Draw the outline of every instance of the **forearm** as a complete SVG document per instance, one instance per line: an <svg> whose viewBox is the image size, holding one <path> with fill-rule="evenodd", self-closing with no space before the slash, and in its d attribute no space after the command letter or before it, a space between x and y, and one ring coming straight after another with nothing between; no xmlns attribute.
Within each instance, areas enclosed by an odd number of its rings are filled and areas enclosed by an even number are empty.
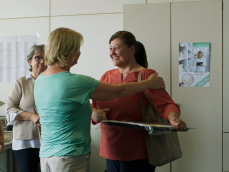
<svg viewBox="0 0 229 172"><path fill-rule="evenodd" d="M129 83L119 84L111 84L100 82L100 84L99 84L91 95L90 97L91 99L105 101L110 100L115 98L119 98L132 95L147 89L150 88L148 80L144 80L146 81L138 82Z"/></svg>
<svg viewBox="0 0 229 172"><path fill-rule="evenodd" d="M129 96L145 90L150 88L150 85L148 81L146 80L144 80L144 81L136 83L130 83L120 84L118 85L119 89L118 87L116 94L117 93L116 97L114 98L119 98Z"/></svg>
<svg viewBox="0 0 229 172"><path fill-rule="evenodd" d="M15 117L15 120L31 120L32 116L32 113L26 112L24 111L22 112Z"/></svg>

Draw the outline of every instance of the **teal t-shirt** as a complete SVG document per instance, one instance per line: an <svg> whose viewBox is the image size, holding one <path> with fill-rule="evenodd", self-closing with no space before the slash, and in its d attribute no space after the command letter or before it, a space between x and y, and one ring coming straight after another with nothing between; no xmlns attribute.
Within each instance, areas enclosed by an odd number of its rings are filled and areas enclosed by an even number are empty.
<svg viewBox="0 0 229 172"><path fill-rule="evenodd" d="M91 141L90 132L90 122L92 110L89 100L90 95L98 85L100 82L88 76L72 74L68 71L63 72L47 76L40 75L37 79L35 84L34 93L35 101L38 112L40 117L41 129L41 140L40 156L45 158L53 156L76 156L83 155L89 153L91 149L90 145Z"/></svg>

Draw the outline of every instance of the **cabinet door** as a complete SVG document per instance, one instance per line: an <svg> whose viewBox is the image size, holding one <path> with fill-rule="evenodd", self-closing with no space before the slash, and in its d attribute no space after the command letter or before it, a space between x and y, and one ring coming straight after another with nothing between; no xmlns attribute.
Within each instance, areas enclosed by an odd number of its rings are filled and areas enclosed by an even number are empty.
<svg viewBox="0 0 229 172"><path fill-rule="evenodd" d="M145 47L149 66L148 68L156 70L159 74L165 81L166 87L166 91L170 94L170 3L164 3L160 4L142 4L128 5L124 5L124 12L123 17L124 21L123 25L124 29L133 33L138 41L142 42Z"/></svg>
<svg viewBox="0 0 229 172"><path fill-rule="evenodd" d="M171 4L171 44L172 54L172 98L181 105L181 118L187 123L188 127L193 127L197 128L193 132L179 133L179 136L183 153L183 158L172 163L172 171L179 172L218 172L222 171L222 1L206 1L204 2L196 2L174 3ZM210 59L210 87L178 87L179 77L179 43L187 43L190 42L211 42Z"/></svg>
<svg viewBox="0 0 229 172"><path fill-rule="evenodd" d="M146 50L149 68L155 70L164 78L166 85L166 90L170 93L170 3L164 3L162 4L151 4L129 5L124 5L124 30L129 31L135 35L136 39L144 44ZM170 172L170 164L166 165L161 167L156 167L156 172Z"/></svg>
<svg viewBox="0 0 229 172"><path fill-rule="evenodd" d="M229 156L229 133L224 133L223 136L223 171L229 171L229 162L228 164Z"/></svg>
<svg viewBox="0 0 229 172"><path fill-rule="evenodd" d="M228 75L229 73L229 69L227 64L229 63L229 0L224 0L223 3L223 131L225 132L229 132L229 127L228 123L229 119L229 98L229 91L228 87L229 83Z"/></svg>

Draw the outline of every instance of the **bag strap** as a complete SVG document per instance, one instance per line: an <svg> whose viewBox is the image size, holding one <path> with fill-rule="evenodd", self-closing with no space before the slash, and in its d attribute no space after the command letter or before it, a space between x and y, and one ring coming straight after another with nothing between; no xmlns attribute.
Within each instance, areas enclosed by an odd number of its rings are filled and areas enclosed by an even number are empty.
<svg viewBox="0 0 229 172"><path fill-rule="evenodd" d="M144 91L143 91L147 99L152 106L154 108L155 108L153 104L152 105L151 101L148 96L146 92ZM138 76L138 82L141 82L141 72L142 72L141 70ZM142 92L141 95L142 107L144 107L143 99L142 96Z"/></svg>
<svg viewBox="0 0 229 172"><path fill-rule="evenodd" d="M148 101L149 101L150 105L154 111L156 111L155 107L151 102L151 101L148 96L146 92L144 91L143 91ZM160 117L161 116L156 113L154 113L159 123L161 122ZM143 111L144 106L142 93L141 92L141 97L142 109ZM142 72L141 70L138 76L138 82L142 81L141 80L141 72Z"/></svg>

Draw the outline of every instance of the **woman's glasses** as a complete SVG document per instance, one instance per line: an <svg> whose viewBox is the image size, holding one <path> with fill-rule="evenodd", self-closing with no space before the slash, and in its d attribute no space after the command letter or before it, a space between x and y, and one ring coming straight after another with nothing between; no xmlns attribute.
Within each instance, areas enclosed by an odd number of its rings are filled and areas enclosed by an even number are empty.
<svg viewBox="0 0 229 172"><path fill-rule="evenodd" d="M38 56L34 56L33 58L37 61L40 61L45 58Z"/></svg>

